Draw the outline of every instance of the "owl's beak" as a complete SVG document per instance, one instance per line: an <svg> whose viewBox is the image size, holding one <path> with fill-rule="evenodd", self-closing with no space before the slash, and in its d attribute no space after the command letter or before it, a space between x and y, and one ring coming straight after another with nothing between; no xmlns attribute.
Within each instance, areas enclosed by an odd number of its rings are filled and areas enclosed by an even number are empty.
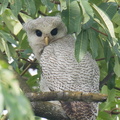
<svg viewBox="0 0 120 120"><path fill-rule="evenodd" d="M49 43L49 39L50 38L46 37L44 39L46 45L50 44Z"/></svg>

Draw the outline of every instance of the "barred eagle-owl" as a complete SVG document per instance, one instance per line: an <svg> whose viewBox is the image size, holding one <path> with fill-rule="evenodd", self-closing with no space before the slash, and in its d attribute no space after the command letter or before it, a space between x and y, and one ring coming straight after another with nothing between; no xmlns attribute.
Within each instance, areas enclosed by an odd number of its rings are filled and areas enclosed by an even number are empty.
<svg viewBox="0 0 120 120"><path fill-rule="evenodd" d="M75 58L74 54L75 44L75 39L72 35L68 34L67 33L67 29L65 25L59 17L45 17L41 18L38 18L34 20L32 20L28 22L24 25L24 28L27 33L29 43L37 59L40 63L40 65L42 68L42 76L40 84L41 88L41 91L80 91L88 93L88 92L97 93L99 92L99 70L96 62L92 58L92 57L89 52L86 53L82 60L78 63ZM93 102L88 103L79 101L67 102L62 101L61 104L63 108L70 120L95 120L96 118L98 108L98 104Z"/></svg>

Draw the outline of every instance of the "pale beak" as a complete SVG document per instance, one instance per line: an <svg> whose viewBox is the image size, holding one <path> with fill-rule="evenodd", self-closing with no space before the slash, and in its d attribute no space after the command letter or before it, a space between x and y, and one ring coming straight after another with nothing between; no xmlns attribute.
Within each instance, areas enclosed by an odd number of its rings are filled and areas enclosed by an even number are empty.
<svg viewBox="0 0 120 120"><path fill-rule="evenodd" d="M49 43L49 39L50 38L46 37L44 39L46 45L50 44Z"/></svg>

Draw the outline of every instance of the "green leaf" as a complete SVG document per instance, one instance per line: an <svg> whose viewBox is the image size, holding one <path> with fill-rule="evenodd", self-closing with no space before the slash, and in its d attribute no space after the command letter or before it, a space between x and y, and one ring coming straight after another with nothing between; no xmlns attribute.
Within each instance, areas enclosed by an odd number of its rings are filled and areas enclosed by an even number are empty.
<svg viewBox="0 0 120 120"><path fill-rule="evenodd" d="M16 80L14 75L12 71L8 69L4 69L0 67L0 84L2 87L1 91L4 99L4 104L6 109L8 110L9 114L8 118L12 120L34 120L33 111L32 113L30 105L29 103L25 96L24 98L22 91L21 93L21 91L19 87L18 81Z"/></svg>
<svg viewBox="0 0 120 120"><path fill-rule="evenodd" d="M34 16L36 12L36 8L34 0L24 0L24 2L26 6L26 8L29 14L33 16Z"/></svg>
<svg viewBox="0 0 120 120"><path fill-rule="evenodd" d="M86 31L81 31L81 32L77 37L77 39L75 45L75 56L78 62L80 62L86 53L87 52L88 40L88 36Z"/></svg>
<svg viewBox="0 0 120 120"><path fill-rule="evenodd" d="M115 86L115 75L114 75L108 80L107 85L109 90L110 88L110 90L114 88Z"/></svg>
<svg viewBox="0 0 120 120"><path fill-rule="evenodd" d="M110 58L112 55L111 49L109 45L108 41L105 41L104 44L104 55L107 62L109 62Z"/></svg>
<svg viewBox="0 0 120 120"><path fill-rule="evenodd" d="M4 98L2 92L2 87L0 83L0 113L2 113L4 108ZM1 62L0 61L0 63L1 63Z"/></svg>
<svg viewBox="0 0 120 120"><path fill-rule="evenodd" d="M0 0L0 15L4 12L8 5L8 0Z"/></svg>
<svg viewBox="0 0 120 120"><path fill-rule="evenodd" d="M69 34L70 33L74 33L74 32L78 34L80 33L81 29L81 12L78 4L77 1L70 2L70 0L69 1L69 5L68 3L67 9L62 11L62 18L66 25L68 29Z"/></svg>
<svg viewBox="0 0 120 120"><path fill-rule="evenodd" d="M15 45L18 46L18 45L14 39L10 36L11 35L7 33L0 30L0 35L6 42L10 42L10 43Z"/></svg>
<svg viewBox="0 0 120 120"><path fill-rule="evenodd" d="M96 31L91 30L93 29L89 29L87 30L90 42L90 50L91 48L93 58L96 58L98 55L98 47L97 36L95 32Z"/></svg>
<svg viewBox="0 0 120 120"><path fill-rule="evenodd" d="M11 60L11 56L9 48L7 43L3 40L2 39L2 44L4 48L4 50L8 58L8 60Z"/></svg>
<svg viewBox="0 0 120 120"><path fill-rule="evenodd" d="M66 1L64 0L60 0L61 10L61 11L67 9Z"/></svg>
<svg viewBox="0 0 120 120"><path fill-rule="evenodd" d="M115 62L114 71L117 76L120 77L120 64L118 58L119 57L115 57Z"/></svg>
<svg viewBox="0 0 120 120"><path fill-rule="evenodd" d="M113 2L106 2L99 5L101 6L99 6L103 11L107 13L110 18L111 18L111 20L117 11L118 6L117 3Z"/></svg>
<svg viewBox="0 0 120 120"><path fill-rule="evenodd" d="M22 29L22 25L21 24L16 17L12 14L11 10L7 9L6 9L4 13L2 15L2 21L4 21L8 28L13 34L17 35L20 31Z"/></svg>
<svg viewBox="0 0 120 120"><path fill-rule="evenodd" d="M114 27L108 16L99 8L94 4L92 6L97 14L95 14L99 16L101 20L104 24L108 30L109 34L108 33L108 38L110 33L110 37L114 38L113 39L113 45L115 45L117 41L117 39L116 39L114 31Z"/></svg>
<svg viewBox="0 0 120 120"><path fill-rule="evenodd" d="M112 19L112 21L118 25L120 25L120 11L119 13L120 10L117 12L116 13Z"/></svg>
<svg viewBox="0 0 120 120"><path fill-rule="evenodd" d="M94 15L93 11L91 7L88 2L88 0L79 0L79 5L82 11L83 23L81 24L83 24L82 28L85 29L91 28L89 27L92 26L93 22L93 19L92 19Z"/></svg>
<svg viewBox="0 0 120 120"><path fill-rule="evenodd" d="M48 10L52 10L54 6L55 5L51 2L49 1L51 0L41 0L42 3L46 6L47 6Z"/></svg>
<svg viewBox="0 0 120 120"><path fill-rule="evenodd" d="M22 1L20 0L13 0L10 5L12 11L15 16L17 17L17 16L20 11L22 7Z"/></svg>

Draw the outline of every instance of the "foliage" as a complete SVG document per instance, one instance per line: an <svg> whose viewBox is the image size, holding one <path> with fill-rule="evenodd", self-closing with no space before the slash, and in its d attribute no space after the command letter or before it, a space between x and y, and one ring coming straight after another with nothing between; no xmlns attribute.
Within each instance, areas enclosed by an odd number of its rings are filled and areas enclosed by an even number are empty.
<svg viewBox="0 0 120 120"><path fill-rule="evenodd" d="M74 34L76 38L75 52L75 56L78 62L83 58L84 54L88 51L92 54L93 58L97 60L100 68L101 77L100 81L101 85L101 92L108 95L108 99L105 103L101 103L97 120L114 120L118 117L120 118L119 110L120 104L120 100L119 102L118 96L120 96L120 37L120 0L52 0L54 1L46 0L0 0L0 50L6 54L6 57L14 69L16 71L20 74L27 78L28 78L28 84L32 87L37 85L37 81L38 75L32 76L25 68L29 65L27 64L32 64L30 68L34 69L38 69L38 65L31 63L29 56L31 55L32 51L28 44L26 35L22 28L22 23L26 22L28 19L32 19L36 18L40 16L42 17L47 16L53 16L57 15L60 16L66 25L70 34ZM35 82L31 82L30 78ZM0 93L2 97L4 93ZM5 68L0 68L1 70ZM114 111L116 114L114 115ZM3 87L5 86L0 86ZM7 90L6 93L7 95Z"/></svg>
<svg viewBox="0 0 120 120"><path fill-rule="evenodd" d="M34 117L32 112L31 107L28 101L21 91L19 87L18 81L16 79L14 74L13 73L11 66L10 66L2 60L0 60L0 112L1 114L4 108L5 107L8 111L9 115L9 119L14 120L24 120L22 119L27 120L34 120ZM0 119L2 119L2 116L0 116ZM25 106L27 107L24 107Z"/></svg>

